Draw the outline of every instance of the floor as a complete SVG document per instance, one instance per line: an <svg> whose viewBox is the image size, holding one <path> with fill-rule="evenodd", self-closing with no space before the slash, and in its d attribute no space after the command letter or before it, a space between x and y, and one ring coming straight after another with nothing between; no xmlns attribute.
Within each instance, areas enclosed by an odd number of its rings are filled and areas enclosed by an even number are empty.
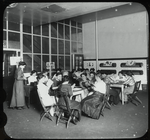
<svg viewBox="0 0 150 140"><path fill-rule="evenodd" d="M30 138L49 139L58 139L56 138L63 139L80 139L78 138L85 139L93 139L116 138L133 138L142 137L147 132L148 128L148 92L139 91L138 96L141 100L143 104L136 106L131 103L123 105L120 103L116 106L112 106L111 110L107 109L105 109L104 114L104 118L102 115L99 120L92 119L86 116L82 116L81 120L76 126L72 123L69 124L69 128L67 129L66 130L65 124L61 123L57 126L55 121L52 121L46 118L44 118L40 123L39 118L40 120L41 107L40 109L36 107L32 103L29 109L27 108L23 110L18 110L14 109L14 110L8 108L8 104L6 101L4 104L4 111L7 116L7 123L4 128L7 135L11 138L21 138L26 139ZM54 119L55 120L55 116Z"/></svg>

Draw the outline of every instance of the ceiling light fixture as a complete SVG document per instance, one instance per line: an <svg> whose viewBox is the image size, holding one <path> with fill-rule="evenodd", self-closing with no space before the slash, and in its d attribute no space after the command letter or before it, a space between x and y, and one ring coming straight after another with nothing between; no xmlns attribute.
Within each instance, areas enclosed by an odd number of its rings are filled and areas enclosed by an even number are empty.
<svg viewBox="0 0 150 140"><path fill-rule="evenodd" d="M17 6L19 4L17 3L13 3L8 6L6 7L9 8L13 8Z"/></svg>

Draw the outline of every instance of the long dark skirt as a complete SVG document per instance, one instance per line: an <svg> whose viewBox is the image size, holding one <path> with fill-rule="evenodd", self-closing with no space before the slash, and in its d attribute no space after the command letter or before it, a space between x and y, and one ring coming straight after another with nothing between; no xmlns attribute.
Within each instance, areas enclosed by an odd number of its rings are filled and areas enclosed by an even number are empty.
<svg viewBox="0 0 150 140"><path fill-rule="evenodd" d="M99 119L102 106L103 102L103 99L104 95L102 93L98 92L94 92L93 94L88 96L81 101L81 109L85 114L94 119Z"/></svg>

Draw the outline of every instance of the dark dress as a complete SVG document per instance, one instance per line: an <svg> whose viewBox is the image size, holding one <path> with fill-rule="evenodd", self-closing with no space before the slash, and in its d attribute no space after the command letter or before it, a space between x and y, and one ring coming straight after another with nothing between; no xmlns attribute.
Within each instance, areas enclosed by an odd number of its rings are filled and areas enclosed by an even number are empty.
<svg viewBox="0 0 150 140"><path fill-rule="evenodd" d="M24 74L22 70L20 69L22 68L18 68L17 70L16 68L15 75L15 81L13 87L13 91L12 98L10 103L10 107L24 107L25 105L25 98L24 83Z"/></svg>
<svg viewBox="0 0 150 140"><path fill-rule="evenodd" d="M103 104L103 100L104 94L101 93L97 91L93 91L95 92L93 94L88 96L81 101L81 109L85 114L94 119L99 119L101 110Z"/></svg>
<svg viewBox="0 0 150 140"><path fill-rule="evenodd" d="M80 103L74 100L71 100L69 99L71 95L73 95L72 91L71 84L67 83L69 84L61 84L60 89L59 87L60 93L62 92L66 94L68 98L70 108L73 109L78 109L76 110L80 111L78 115L78 112L75 112L75 116L80 119L81 115L81 107ZM63 97L61 96L59 96L58 103L59 105L63 105L66 106L66 104Z"/></svg>

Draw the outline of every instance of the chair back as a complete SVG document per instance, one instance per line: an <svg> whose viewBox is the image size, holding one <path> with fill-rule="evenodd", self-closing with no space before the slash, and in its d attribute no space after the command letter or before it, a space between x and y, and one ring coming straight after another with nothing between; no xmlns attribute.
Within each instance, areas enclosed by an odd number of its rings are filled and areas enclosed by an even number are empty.
<svg viewBox="0 0 150 140"><path fill-rule="evenodd" d="M69 99L70 100L66 93L64 92L60 92L60 96L64 99L65 105L59 105L60 108L66 111L67 111L70 115L71 111L69 103Z"/></svg>
<svg viewBox="0 0 150 140"><path fill-rule="evenodd" d="M38 86L37 88L37 91L39 99L43 109L45 110L43 111L46 111L46 107L43 102L42 97L41 98L40 94L38 90Z"/></svg>
<svg viewBox="0 0 150 140"><path fill-rule="evenodd" d="M136 83L135 81L135 85L134 89L133 94L136 94L139 90L141 83L141 81L137 81Z"/></svg>

